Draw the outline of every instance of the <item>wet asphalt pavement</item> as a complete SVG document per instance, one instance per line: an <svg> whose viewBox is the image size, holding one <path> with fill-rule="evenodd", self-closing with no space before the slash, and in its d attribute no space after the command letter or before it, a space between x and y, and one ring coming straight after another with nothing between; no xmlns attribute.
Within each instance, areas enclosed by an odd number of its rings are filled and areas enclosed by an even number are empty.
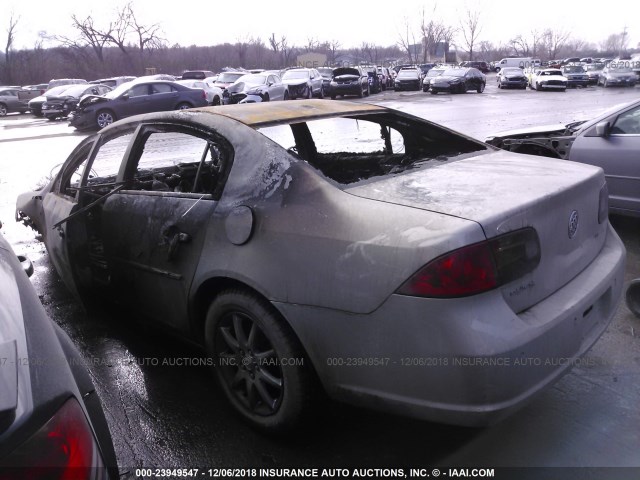
<svg viewBox="0 0 640 480"><path fill-rule="evenodd" d="M27 253L37 268L32 280L50 317L68 333L87 361L110 426L122 474L134 475L136 468L237 468L340 467L429 468L438 465L450 467L640 467L640 323L622 303L610 327L587 355L589 361L575 369L522 410L492 428L481 429L453 427L390 416L327 402L317 421L305 431L288 439L270 439L248 428L228 407L207 366L194 365L205 356L198 348L176 340L169 334L154 329L115 306L85 309L68 292L49 261L43 245L35 240L33 232L12 222L16 194L28 190L61 162L82 137L64 123L35 119L27 114L0 119L0 219L5 224L2 231L18 253ZM373 94L367 101L407 111L480 139L501 130L587 119L615 105L640 96L640 86L630 90L593 88L565 92L499 91L491 75L484 94L436 95L414 92ZM640 219L613 217L612 222L628 249L626 282L640 276ZM640 475L640 469L621 474Z"/></svg>

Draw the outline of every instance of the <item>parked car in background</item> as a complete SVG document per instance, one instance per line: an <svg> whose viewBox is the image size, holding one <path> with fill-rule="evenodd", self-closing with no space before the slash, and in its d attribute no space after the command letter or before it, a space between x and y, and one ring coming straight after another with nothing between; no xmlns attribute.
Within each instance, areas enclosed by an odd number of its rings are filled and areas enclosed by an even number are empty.
<svg viewBox="0 0 640 480"><path fill-rule="evenodd" d="M383 90L385 90L389 88L393 88L393 78L389 67L377 66L377 70L379 79Z"/></svg>
<svg viewBox="0 0 640 480"><path fill-rule="evenodd" d="M413 90L421 90L423 83L421 69L410 67L406 67L399 70L394 81L394 91Z"/></svg>
<svg viewBox="0 0 640 480"><path fill-rule="evenodd" d="M228 86L232 84L241 77L248 72L238 72L234 71L232 72L224 72L218 75L216 80L213 86L220 88L224 91Z"/></svg>
<svg viewBox="0 0 640 480"><path fill-rule="evenodd" d="M120 85L115 89L102 96L89 95L78 103L78 107L70 119L70 125L78 129L102 128L117 120L138 114L170 110L178 110L204 106L208 104L204 90L190 88L175 82L157 80L157 81L138 80Z"/></svg>
<svg viewBox="0 0 640 480"><path fill-rule="evenodd" d="M461 68L458 67L445 70L442 74L432 79L430 86L430 90L431 94L436 94L440 92L459 93L465 93L470 90L474 90L481 94L484 90L486 85L486 77L477 68Z"/></svg>
<svg viewBox="0 0 640 480"><path fill-rule="evenodd" d="M330 96L330 86L333 75L333 68L329 67L318 67L317 69L322 77L323 83L324 96Z"/></svg>
<svg viewBox="0 0 640 480"><path fill-rule="evenodd" d="M182 73L181 80L204 80L205 78L213 76L214 72L206 70L190 70Z"/></svg>
<svg viewBox="0 0 640 480"><path fill-rule="evenodd" d="M499 89L504 88L515 88L526 89L528 84L528 80L525 74L522 69L518 68L510 67L501 69L496 76L497 85Z"/></svg>
<svg viewBox="0 0 640 480"><path fill-rule="evenodd" d="M495 64L496 71L499 72L503 68L513 67L514 68L521 68L521 69L534 67L533 63L533 59L530 57L507 57L509 58L504 58Z"/></svg>
<svg viewBox="0 0 640 480"><path fill-rule="evenodd" d="M332 399L439 422L479 426L505 417L561 378L607 329L621 299L625 269L625 249L606 215L605 179L601 168L505 152L407 113L365 103L306 100L295 102L263 103L150 114L122 121L82 140L47 187L18 197L16 216L40 230L52 263L69 289L85 296L93 292L201 345L215 365L210 368L230 406L252 426L271 432L286 432L317 414L323 391ZM376 370L326 360L352 358L378 359ZM437 367L407 368L402 359L440 359ZM539 363L512 368L525 358L541 359Z"/></svg>
<svg viewBox="0 0 640 480"><path fill-rule="evenodd" d="M50 89L59 86L65 85L86 84L88 83L86 79L64 78L60 79L52 79L48 84L48 89Z"/></svg>
<svg viewBox="0 0 640 480"><path fill-rule="evenodd" d="M427 92L429 90L431 81L436 77L442 74L448 68L444 67L435 67L429 70L429 71L423 80L423 84L422 88L423 92Z"/></svg>
<svg viewBox="0 0 640 480"><path fill-rule="evenodd" d="M42 107L48 95L52 96L56 96L61 94L67 89L74 85L65 84L49 89L42 95L38 96L34 98L28 102L29 111L36 117L43 117Z"/></svg>
<svg viewBox="0 0 640 480"><path fill-rule="evenodd" d="M86 367L87 361L83 359L65 332L49 319L34 288L30 282L21 264L6 239L0 233L0 360L0 468L0 476L4 479L94 479L116 480L120 479L112 441L101 404Z"/></svg>
<svg viewBox="0 0 640 480"><path fill-rule="evenodd" d="M565 91L568 86L568 79L565 77L560 69L550 69L545 69L535 70L530 78L529 88L537 90L554 90Z"/></svg>
<svg viewBox="0 0 640 480"><path fill-rule="evenodd" d="M177 80L176 83L195 89L204 90L208 104L214 106L222 104L223 95L223 91L221 88L213 86L213 84L206 81L206 80Z"/></svg>
<svg viewBox="0 0 640 480"><path fill-rule="evenodd" d="M28 105L26 101L20 100L19 96L20 88L14 88L0 87L0 117L1 117L13 112L25 113L28 109Z"/></svg>
<svg viewBox="0 0 640 480"><path fill-rule="evenodd" d="M380 93L382 90L382 84L379 77L377 67L374 65L363 65L361 67L364 73L368 74L369 90L370 93Z"/></svg>
<svg viewBox="0 0 640 480"><path fill-rule="evenodd" d="M616 106L591 120L574 122L564 125L536 127L495 134L486 141L492 145L514 152L553 157L597 166L602 168L606 177L609 200L609 208L612 213L640 217L640 163L637 156L640 151L640 99L620 106Z"/></svg>
<svg viewBox="0 0 640 480"><path fill-rule="evenodd" d="M604 68L606 64L597 62L592 63L587 65L586 70L589 84L597 84Z"/></svg>
<svg viewBox="0 0 640 480"><path fill-rule="evenodd" d="M285 71L281 77L282 81L288 88L289 98L293 100L297 98L305 98L309 99L314 97L323 98L325 94L323 86L323 77L315 68L293 68Z"/></svg>
<svg viewBox="0 0 640 480"><path fill-rule="evenodd" d="M638 78L631 68L626 62L622 61L623 62L610 62L604 67L599 77L598 84L604 87L617 86L634 87L638 81Z"/></svg>
<svg viewBox="0 0 640 480"><path fill-rule="evenodd" d="M358 66L352 67L338 67L333 70L333 78L330 85L330 96L333 100L338 96L355 95L361 98L369 95L369 84L368 75Z"/></svg>
<svg viewBox="0 0 640 480"><path fill-rule="evenodd" d="M120 85L134 80L139 77L131 76L115 76L117 77L112 77L101 79L95 80L88 82L91 84L100 84L109 86L113 89Z"/></svg>
<svg viewBox="0 0 640 480"><path fill-rule="evenodd" d="M483 61L465 61L460 63L460 67L467 68L475 68L482 72L483 73L488 73L489 71L489 67L487 63Z"/></svg>
<svg viewBox="0 0 640 480"><path fill-rule="evenodd" d="M563 74L567 79L569 87L586 87L589 83L589 79L586 68L582 65L578 64L571 65L566 65L561 68Z"/></svg>
<svg viewBox="0 0 640 480"><path fill-rule="evenodd" d="M560 65L563 66L570 64L575 64L580 63L580 57L569 57L560 61Z"/></svg>
<svg viewBox="0 0 640 480"><path fill-rule="evenodd" d="M44 83L46 84L41 84L25 86L21 87L18 93L19 100L24 102L28 104L29 101L39 96L44 94L48 88L48 84Z"/></svg>
<svg viewBox="0 0 640 480"><path fill-rule="evenodd" d="M256 74L247 74L241 77L223 92L224 104L251 103L284 100L289 100L288 86L284 84L278 76L274 74L262 73Z"/></svg>
<svg viewBox="0 0 640 480"><path fill-rule="evenodd" d="M104 95L113 89L106 85L80 84L78 85L71 85L58 95L45 95L46 100L42 105L42 113L47 119L52 120L59 118L66 118L69 114L75 110L81 98L87 95Z"/></svg>

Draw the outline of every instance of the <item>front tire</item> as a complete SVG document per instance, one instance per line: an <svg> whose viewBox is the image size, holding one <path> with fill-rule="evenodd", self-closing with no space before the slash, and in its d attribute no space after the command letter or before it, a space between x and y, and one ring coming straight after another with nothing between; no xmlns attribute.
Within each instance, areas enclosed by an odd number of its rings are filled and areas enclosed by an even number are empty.
<svg viewBox="0 0 640 480"><path fill-rule="evenodd" d="M283 101L289 100L289 95L288 91L285 91L283 97Z"/></svg>
<svg viewBox="0 0 640 480"><path fill-rule="evenodd" d="M312 99L313 97L313 93L312 86L308 86L307 90L307 94L306 99Z"/></svg>
<svg viewBox="0 0 640 480"><path fill-rule="evenodd" d="M477 89L477 93L483 93L483 92L485 88L485 84L483 82Z"/></svg>
<svg viewBox="0 0 640 480"><path fill-rule="evenodd" d="M214 360L214 373L227 399L238 413L253 426L272 433L282 433L293 429L300 425L308 414L313 411L316 384L314 374L302 347L292 331L269 302L254 294L240 289L230 289L219 294L212 303L206 315L205 332L205 343L208 353ZM300 361L297 365L284 362L283 359Z"/></svg>
<svg viewBox="0 0 640 480"><path fill-rule="evenodd" d="M96 124L98 128L103 128L111 124L118 119L116 117L111 111L107 110L100 110L96 115Z"/></svg>
<svg viewBox="0 0 640 480"><path fill-rule="evenodd" d="M6 105L2 103L0 103L0 117L3 117L7 115L8 111L8 109Z"/></svg>
<svg viewBox="0 0 640 480"><path fill-rule="evenodd" d="M219 96L215 96L212 102L212 106L219 106L221 105L221 101Z"/></svg>

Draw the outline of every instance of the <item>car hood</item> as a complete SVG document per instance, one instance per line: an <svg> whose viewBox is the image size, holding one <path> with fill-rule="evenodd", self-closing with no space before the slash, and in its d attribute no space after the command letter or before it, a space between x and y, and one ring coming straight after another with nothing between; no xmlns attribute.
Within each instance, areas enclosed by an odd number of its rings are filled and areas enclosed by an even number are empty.
<svg viewBox="0 0 640 480"><path fill-rule="evenodd" d="M340 75L334 76L333 80L336 81L351 81L358 80L361 76L357 74L342 74L344 75Z"/></svg>
<svg viewBox="0 0 640 480"><path fill-rule="evenodd" d="M86 107L87 106L98 103L107 102L113 100L105 96L91 95L86 95L81 98L78 104L78 108Z"/></svg>
<svg viewBox="0 0 640 480"><path fill-rule="evenodd" d="M553 80L568 81L567 77L559 75L549 75L545 76L538 76L536 77L536 81L542 82L543 81Z"/></svg>
<svg viewBox="0 0 640 480"><path fill-rule="evenodd" d="M282 83L291 86L296 86L308 84L306 79L282 79Z"/></svg>
<svg viewBox="0 0 640 480"><path fill-rule="evenodd" d="M264 84L238 82L230 85L227 89L230 93L235 93L246 92L252 89L265 86Z"/></svg>
<svg viewBox="0 0 640 480"><path fill-rule="evenodd" d="M600 191L606 183L602 170L594 166L536 156L524 155L503 151L492 151L449 161L433 160L416 170L345 188L346 193L370 199L443 214L473 221L480 225L488 238L526 227L533 227L539 238L541 257L540 264L530 275L505 288L502 295L516 313L522 311L546 297L571 280L593 260L604 244L608 222L598 223ZM568 233L574 211L580 217L579 229L570 237Z"/></svg>
<svg viewBox="0 0 640 480"><path fill-rule="evenodd" d="M535 135L556 134L562 134L567 129L567 125L563 124L549 124L551 125L546 125L516 129L500 132L490 137L490 139L497 138L509 137L509 138L521 136Z"/></svg>

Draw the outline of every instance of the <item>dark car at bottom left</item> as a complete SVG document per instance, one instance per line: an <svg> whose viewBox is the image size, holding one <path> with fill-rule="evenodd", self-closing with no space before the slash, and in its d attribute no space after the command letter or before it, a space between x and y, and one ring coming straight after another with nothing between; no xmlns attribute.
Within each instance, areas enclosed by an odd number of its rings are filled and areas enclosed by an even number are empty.
<svg viewBox="0 0 640 480"><path fill-rule="evenodd" d="M43 479L102 479L115 480L119 477L113 445L101 404L83 360L66 333L49 319L25 271L33 272L33 268L24 269L30 263L23 258L21 263L4 237L0 233L0 480Z"/></svg>
<svg viewBox="0 0 640 480"><path fill-rule="evenodd" d="M175 82L163 80L136 80L122 84L113 90L102 96L88 95L80 101L75 112L70 118L70 125L78 129L102 128L120 119L139 114L173 110L180 110L208 105L205 91L184 86Z"/></svg>

